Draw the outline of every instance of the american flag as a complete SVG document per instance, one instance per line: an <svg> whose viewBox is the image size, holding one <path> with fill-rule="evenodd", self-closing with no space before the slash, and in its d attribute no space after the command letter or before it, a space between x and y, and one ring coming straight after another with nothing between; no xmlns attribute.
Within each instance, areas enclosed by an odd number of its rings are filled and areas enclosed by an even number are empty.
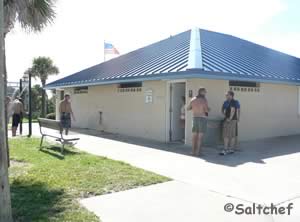
<svg viewBox="0 0 300 222"><path fill-rule="evenodd" d="M118 50L112 45L114 44L108 43L105 42L104 45L104 54L120 54Z"/></svg>

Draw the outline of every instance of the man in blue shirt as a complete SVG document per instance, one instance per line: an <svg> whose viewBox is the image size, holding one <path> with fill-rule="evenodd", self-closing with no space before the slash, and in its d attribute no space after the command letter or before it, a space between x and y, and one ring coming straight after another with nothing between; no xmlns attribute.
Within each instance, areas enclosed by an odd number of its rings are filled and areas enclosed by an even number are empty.
<svg viewBox="0 0 300 222"><path fill-rule="evenodd" d="M236 126L232 129L230 129L234 131L234 136L231 138L229 139L232 141L223 141L226 142L224 145L227 153L232 153L237 149L238 139L238 122L240 118L240 105L239 101L234 99L234 93L231 91L229 91L226 95L226 101L223 103L221 112L223 113L226 118L226 119L224 122L225 125L228 125L228 121L227 123L226 121L230 115L230 111L231 107L233 107L235 112L233 116L234 117L232 122L231 124L235 123ZM230 142L233 149L228 149L228 145L230 144L225 144ZM223 127L223 135L224 133L224 125ZM228 130L225 130L225 132L228 132ZM227 134L226 138L228 136Z"/></svg>

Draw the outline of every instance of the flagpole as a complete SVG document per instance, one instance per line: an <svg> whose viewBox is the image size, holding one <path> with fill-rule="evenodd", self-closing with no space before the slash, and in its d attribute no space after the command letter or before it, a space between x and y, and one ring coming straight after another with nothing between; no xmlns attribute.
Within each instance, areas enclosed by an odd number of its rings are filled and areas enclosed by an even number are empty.
<svg viewBox="0 0 300 222"><path fill-rule="evenodd" d="M104 49L103 50L104 61L104 63L106 59L105 54L105 39L104 41L104 46L103 44Z"/></svg>

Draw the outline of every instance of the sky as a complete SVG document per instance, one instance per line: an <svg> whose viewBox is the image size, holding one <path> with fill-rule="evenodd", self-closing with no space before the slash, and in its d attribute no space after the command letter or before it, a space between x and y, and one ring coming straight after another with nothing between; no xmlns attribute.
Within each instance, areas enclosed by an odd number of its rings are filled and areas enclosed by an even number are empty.
<svg viewBox="0 0 300 222"><path fill-rule="evenodd" d="M179 0L153 0L149 1L139 0L88 0L84 1L74 0L57 0L55 10L57 14L54 23L45 28L41 33L29 33L21 29L18 23L6 38L7 68L9 81L17 81L22 77L25 70L30 67L34 57L41 56L46 56L51 58L60 71L58 75L50 78L48 82L69 75L96 64L103 62L103 46L104 41L114 44L121 54L123 54L195 27L226 33L296 56L300 58L300 0L294 0Z"/></svg>

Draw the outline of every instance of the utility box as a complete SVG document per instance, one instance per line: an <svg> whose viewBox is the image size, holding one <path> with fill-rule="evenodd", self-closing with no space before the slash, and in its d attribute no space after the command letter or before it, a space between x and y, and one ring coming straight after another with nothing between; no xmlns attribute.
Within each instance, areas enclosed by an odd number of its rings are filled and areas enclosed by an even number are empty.
<svg viewBox="0 0 300 222"><path fill-rule="evenodd" d="M222 136L222 130L223 118L221 117L208 117L207 130L204 136L203 142L205 146L218 148L218 144L219 145L223 143Z"/></svg>

